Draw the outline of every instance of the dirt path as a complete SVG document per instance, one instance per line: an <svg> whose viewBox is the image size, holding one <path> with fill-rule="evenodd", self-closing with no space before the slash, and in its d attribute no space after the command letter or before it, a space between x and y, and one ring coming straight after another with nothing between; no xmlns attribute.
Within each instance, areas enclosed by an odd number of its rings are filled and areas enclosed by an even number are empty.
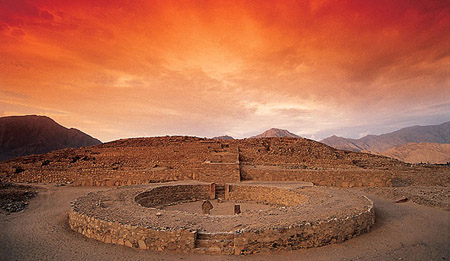
<svg viewBox="0 0 450 261"><path fill-rule="evenodd" d="M261 254L244 257L238 256L215 256L171 254L137 250L121 246L104 244L95 240L85 238L79 234L71 231L67 224L67 214L72 200L91 191L98 191L102 188L62 187L44 186L26 209L20 212L8 215L0 214L0 260L131 260L143 259L148 260L239 260L243 258L253 260L274 260L274 254ZM401 204L395 204L390 200L368 195L374 202L377 215L377 222L373 231L340 244L334 244L319 248L286 252L276 255L283 260L400 260L448 260L450 256L450 212L439 209L422 206L409 202Z"/></svg>

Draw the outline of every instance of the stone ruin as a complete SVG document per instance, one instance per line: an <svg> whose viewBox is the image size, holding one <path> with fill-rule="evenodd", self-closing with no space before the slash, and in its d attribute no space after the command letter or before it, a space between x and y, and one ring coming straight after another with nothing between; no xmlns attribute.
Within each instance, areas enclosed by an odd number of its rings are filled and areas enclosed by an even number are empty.
<svg viewBox="0 0 450 261"><path fill-rule="evenodd" d="M202 213L204 214L208 214L209 216L211 209L213 209L214 208L210 201L208 200L204 200L202 206Z"/></svg>
<svg viewBox="0 0 450 261"><path fill-rule="evenodd" d="M311 182L319 186L342 187L389 187L395 184L439 186L450 184L449 168L436 166L428 167L411 165L390 158L364 153L337 150L318 142L301 138L275 138L232 140L213 140L204 138L172 136L166 137L124 139L95 146L77 149L65 149L39 155L31 155L7 161L0 162L0 177L1 181L16 182L47 183L78 186L122 186L160 182L187 180L221 183L233 183L243 181L286 181Z"/></svg>
<svg viewBox="0 0 450 261"><path fill-rule="evenodd" d="M126 139L91 147L76 149L65 149L41 155L32 155L0 163L0 178L5 181L68 184L76 186L122 186L182 180L195 180L204 182L229 183L244 181L289 181L312 182L316 185L338 187L363 187L392 186L392 174L397 171L408 170L404 163L384 157L367 154L350 152L337 150L320 143L306 139L278 138L235 140L214 140L191 137L160 137L156 138Z"/></svg>
<svg viewBox="0 0 450 261"><path fill-rule="evenodd" d="M0 163L0 178L4 181L49 183L79 186L114 186L119 188L86 195L73 202L69 217L70 228L86 236L107 243L157 251L237 255L315 247L346 240L370 230L375 221L373 205L369 199L335 188L392 186L394 182L405 184L450 184L449 175L439 175L449 170L437 167L429 168L415 167L393 159L369 154L337 150L320 143L305 139L285 138L230 140L214 140L192 137L159 137L120 140L96 146L78 149L65 149L41 155L32 155ZM168 206L178 206L187 202L200 202L206 201L203 213L193 213L177 210L170 210ZM229 214L213 215L212 201L233 203L235 207ZM261 208L250 210L244 207L249 202L260 204Z"/></svg>
<svg viewBox="0 0 450 261"><path fill-rule="evenodd" d="M79 198L73 203L69 216L69 225L73 230L86 236L106 243L122 245L143 250L232 255L241 255L265 252L274 252L321 246L346 240L370 230L376 220L372 202L368 198L333 188L316 187L303 183L291 183L287 185L282 183L254 184L233 183L221 185L199 182L176 182L172 183L132 186L89 194ZM238 215L209 215L212 205L210 201L222 197L224 202L231 200L242 202L256 202L269 206L264 210L244 210ZM164 206L196 201L203 202L204 210L203 214L166 210Z"/></svg>

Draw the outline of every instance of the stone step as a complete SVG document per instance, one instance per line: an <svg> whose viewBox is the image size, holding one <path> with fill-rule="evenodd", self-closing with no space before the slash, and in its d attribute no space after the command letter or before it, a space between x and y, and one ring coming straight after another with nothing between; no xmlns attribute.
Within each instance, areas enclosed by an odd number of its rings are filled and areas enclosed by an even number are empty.
<svg viewBox="0 0 450 261"><path fill-rule="evenodd" d="M234 245L234 241L232 240L196 240L195 245L199 248L208 248L215 247L224 248L231 247Z"/></svg>
<svg viewBox="0 0 450 261"><path fill-rule="evenodd" d="M234 253L234 248L224 248L213 247L209 248L194 248L193 251L195 253L203 254L218 255L233 255Z"/></svg>
<svg viewBox="0 0 450 261"><path fill-rule="evenodd" d="M197 240L234 240L234 234L232 233L198 233L197 236Z"/></svg>

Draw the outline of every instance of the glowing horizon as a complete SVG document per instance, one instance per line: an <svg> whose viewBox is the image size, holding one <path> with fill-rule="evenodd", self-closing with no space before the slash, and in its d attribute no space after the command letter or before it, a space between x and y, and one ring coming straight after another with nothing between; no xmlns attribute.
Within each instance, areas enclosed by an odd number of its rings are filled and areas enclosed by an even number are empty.
<svg viewBox="0 0 450 261"><path fill-rule="evenodd" d="M3 1L0 6L0 116L36 114L49 116L64 126L77 128L103 141L129 137L172 135L216 136L229 135L238 138L252 136L273 127L285 129L303 137L321 139L334 134L354 138L368 134L377 134L413 125L439 124L450 119L450 2L446 1L255 1L91 1L37 1Z"/></svg>

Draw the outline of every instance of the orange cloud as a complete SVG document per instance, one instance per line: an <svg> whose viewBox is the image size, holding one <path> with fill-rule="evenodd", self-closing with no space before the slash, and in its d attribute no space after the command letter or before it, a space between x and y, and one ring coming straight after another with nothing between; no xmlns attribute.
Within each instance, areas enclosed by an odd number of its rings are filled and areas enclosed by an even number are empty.
<svg viewBox="0 0 450 261"><path fill-rule="evenodd" d="M83 1L17 0L0 2L0 115L38 113L50 115L64 124L80 128L104 140L133 136L180 134L212 136L227 133L241 138L269 127L288 128L302 135L325 135L342 129L349 136L372 130L379 130L382 125L425 123L431 119L438 122L448 120L448 105L438 110L428 110L428 119L417 108L427 108L447 103L450 98L449 78L450 72L450 4L446 1L330 1L121 1ZM367 129L351 131L345 128L355 124ZM418 117L405 117L412 113Z"/></svg>

